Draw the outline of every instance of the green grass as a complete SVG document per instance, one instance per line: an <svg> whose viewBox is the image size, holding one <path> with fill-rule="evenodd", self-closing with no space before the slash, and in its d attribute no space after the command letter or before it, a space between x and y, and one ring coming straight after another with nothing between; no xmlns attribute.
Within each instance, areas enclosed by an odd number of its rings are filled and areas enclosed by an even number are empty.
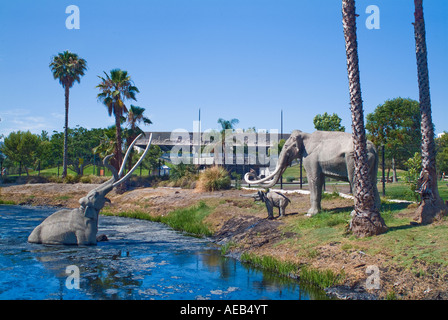
<svg viewBox="0 0 448 320"><path fill-rule="evenodd" d="M13 201L9 201L1 200L0 198L0 205L15 205L17 204Z"/></svg>
<svg viewBox="0 0 448 320"><path fill-rule="evenodd" d="M333 286L341 284L344 280L346 276L344 272L336 273L331 270L320 270L312 268L305 266L300 269L300 278L301 280L317 286L322 289Z"/></svg>
<svg viewBox="0 0 448 320"><path fill-rule="evenodd" d="M298 270L298 265L288 261L284 262L277 259L271 256L260 256L250 253L244 252L241 256L241 261L247 263L251 264L269 271L277 273L284 276L290 276L296 274Z"/></svg>
<svg viewBox="0 0 448 320"><path fill-rule="evenodd" d="M183 209L179 209L169 213L168 215L160 217L160 222L164 223L176 230L183 231L193 235L204 236L208 236L213 235L208 226L203 223L203 221L211 212L211 208L205 204L202 200L198 205Z"/></svg>
<svg viewBox="0 0 448 320"><path fill-rule="evenodd" d="M107 211L102 211L102 214L110 216L116 215L118 216L151 221L163 223L178 231L182 231L195 236L211 236L212 232L203 221L211 212L212 208L208 206L205 202L201 201L197 205L182 209L178 209L171 212L166 215L153 217L147 213L138 211L130 212L121 212L117 214L111 213Z"/></svg>
<svg viewBox="0 0 448 320"><path fill-rule="evenodd" d="M386 183L386 199L395 199L412 201L416 200L412 192L407 184L403 182L398 182L396 183ZM438 181L438 188L440 196L444 201L448 201L448 187L446 181ZM382 195L382 182L377 185L380 195Z"/></svg>
<svg viewBox="0 0 448 320"><path fill-rule="evenodd" d="M345 278L345 274L342 272L338 274L330 270L319 270L287 261L281 261L271 256L259 256L255 254L246 252L241 255L241 261L269 271L274 272L282 276L297 277L302 281L306 282L321 289L342 283Z"/></svg>
<svg viewBox="0 0 448 320"><path fill-rule="evenodd" d="M58 167L49 168L40 170L40 171L40 175L45 177L52 176L58 176ZM97 175L98 166L94 166L91 164L87 164L83 169L83 175ZM29 169L28 172L30 176L38 176L39 172L38 170ZM68 174L74 176L78 174L70 168L70 165L67 169ZM142 176L149 176L149 170L142 168ZM112 176L111 170L104 169L104 176ZM137 168L132 175L135 176L140 176L140 168ZM59 176L61 176L63 171L62 164L59 168ZM13 177L17 177L20 175L18 174L11 174L7 176ZM21 176L26 176L26 172L23 168L22 171Z"/></svg>

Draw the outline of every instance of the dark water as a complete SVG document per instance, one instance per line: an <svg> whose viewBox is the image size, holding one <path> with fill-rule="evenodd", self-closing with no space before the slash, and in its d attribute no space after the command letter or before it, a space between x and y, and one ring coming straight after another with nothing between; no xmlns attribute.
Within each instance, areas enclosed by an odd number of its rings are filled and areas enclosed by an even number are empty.
<svg viewBox="0 0 448 320"><path fill-rule="evenodd" d="M34 300L53 299L77 300L118 299L152 299L161 300L174 299L178 300L191 299L236 299L240 300L255 299L325 299L322 292L306 290L296 281L251 268L242 264L235 259L223 257L217 247L205 239L200 239L183 235L159 223L125 218L100 216L99 233L107 234L109 241L100 243L96 246L83 247L73 246L50 246L27 243L27 236L43 219L56 210L51 208L45 208L10 206L0 206L0 299L30 299ZM72 278L76 274L66 268L73 265L79 272L79 289Z"/></svg>

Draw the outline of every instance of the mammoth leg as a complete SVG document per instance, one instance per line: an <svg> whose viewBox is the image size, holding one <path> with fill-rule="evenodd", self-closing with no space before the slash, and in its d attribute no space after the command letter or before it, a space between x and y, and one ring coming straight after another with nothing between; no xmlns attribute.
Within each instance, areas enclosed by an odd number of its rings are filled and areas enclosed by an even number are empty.
<svg viewBox="0 0 448 320"><path fill-rule="evenodd" d="M282 217L283 217L285 213L285 209L287 205L287 201L283 201L283 203L282 201L279 207L279 216Z"/></svg>
<svg viewBox="0 0 448 320"><path fill-rule="evenodd" d="M273 213L273 206L272 202L267 200L265 204L266 204L266 206L268 213L268 219L272 219L274 218Z"/></svg>
<svg viewBox="0 0 448 320"><path fill-rule="evenodd" d="M311 208L308 211L307 216L312 216L320 212L321 210L321 201L324 176L322 173L320 173L313 177L309 177L310 199Z"/></svg>

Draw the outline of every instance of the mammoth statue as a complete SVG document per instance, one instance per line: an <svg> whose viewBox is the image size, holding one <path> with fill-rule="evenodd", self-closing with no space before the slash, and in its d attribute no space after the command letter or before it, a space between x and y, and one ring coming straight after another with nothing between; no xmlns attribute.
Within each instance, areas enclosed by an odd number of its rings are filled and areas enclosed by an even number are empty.
<svg viewBox="0 0 448 320"><path fill-rule="evenodd" d="M285 210L290 202L289 198L282 194L278 192L271 191L265 192L261 190L253 194L245 195L240 195L243 197L252 197L256 201L261 201L265 203L268 214L268 219L274 219L273 211L274 207L279 208L279 216L282 217L285 215Z"/></svg>
<svg viewBox="0 0 448 320"><path fill-rule="evenodd" d="M79 200L80 207L75 209L63 209L56 212L49 216L39 225L34 229L28 238L28 242L32 243L70 245L95 245L97 242L98 220L99 213L105 204L110 201L106 196L114 187L126 181L141 162L148 152L152 137L152 133L149 138L146 149L138 161L130 171L123 177L122 176L128 156L138 138L142 135L141 133L133 142L127 151L120 169L118 173L107 161L114 155L107 155L103 161L104 165L111 170L113 177L99 186L90 191L87 195Z"/></svg>
<svg viewBox="0 0 448 320"><path fill-rule="evenodd" d="M244 179L249 184L262 184L263 187L269 188L275 185L283 173L293 160L302 157L308 180L310 193L310 200L311 206L306 215L311 216L316 214L321 211L321 198L323 185L325 176L349 182L354 193L356 186L354 179L354 160L352 135L349 133L339 132L316 131L310 134L295 130L286 141L280 154L276 168L273 173L263 179L259 179L253 172L246 173ZM380 199L376 185L377 185L378 157L377 152L372 142L367 141L367 151L370 170L369 174L374 188L376 206L380 207ZM250 178L256 178L252 181Z"/></svg>

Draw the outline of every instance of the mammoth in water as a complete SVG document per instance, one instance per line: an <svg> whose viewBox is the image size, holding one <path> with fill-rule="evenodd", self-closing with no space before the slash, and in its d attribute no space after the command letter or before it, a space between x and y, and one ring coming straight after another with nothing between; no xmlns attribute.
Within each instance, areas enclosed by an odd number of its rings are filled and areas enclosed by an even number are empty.
<svg viewBox="0 0 448 320"><path fill-rule="evenodd" d="M62 209L52 214L33 230L27 240L31 243L69 245L95 245L97 242L98 220L99 213L105 204L110 201L106 196L114 187L126 181L141 162L148 152L152 137L151 134L145 151L133 168L123 177L122 176L128 156L139 136L134 140L127 151L120 169L118 173L107 161L114 155L109 155L103 159L104 165L111 170L113 177L109 180L92 190L84 197L79 200L80 207L75 209Z"/></svg>
<svg viewBox="0 0 448 320"><path fill-rule="evenodd" d="M314 215L321 211L321 203L322 189L325 176L349 182L355 194L356 188L356 183L354 183L354 154L353 150L354 146L351 133L337 132L317 131L311 134L295 130L286 141L280 154L276 168L273 173L261 180L251 172L247 173L244 178L248 184L262 184L263 187L269 188L275 185L283 173L293 160L303 157L303 165L306 171L309 185L311 206L306 215L310 216ZM380 199L377 188L378 154L372 142L367 141L367 150L369 166L370 170L369 175L373 185L375 196L375 201L378 209L380 205ZM252 181L250 178L256 178Z"/></svg>

